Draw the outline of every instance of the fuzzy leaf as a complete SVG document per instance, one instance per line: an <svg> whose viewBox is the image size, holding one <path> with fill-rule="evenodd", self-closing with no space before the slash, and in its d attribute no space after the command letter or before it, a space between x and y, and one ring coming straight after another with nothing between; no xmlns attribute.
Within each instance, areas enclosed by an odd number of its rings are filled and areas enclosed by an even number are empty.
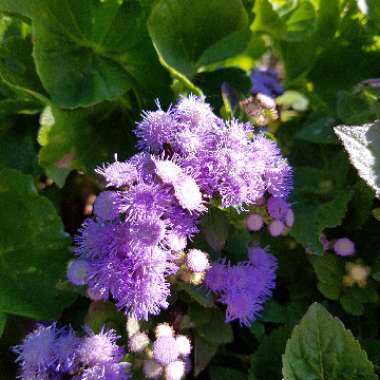
<svg viewBox="0 0 380 380"><path fill-rule="evenodd" d="M374 189L378 198L380 198L380 121L356 126L348 126L342 125L334 128L335 132L342 142L349 155L350 161L357 170L360 177L368 183L368 185Z"/></svg>
<svg viewBox="0 0 380 380"><path fill-rule="evenodd" d="M283 357L283 374L284 380L299 380L309 379L322 380L326 379L333 380L377 380L374 370L373 365L368 359L366 354L355 339L350 331L345 329L341 321L331 315L324 307L319 304L315 303L309 309L299 324L294 329L286 347L285 353Z"/></svg>
<svg viewBox="0 0 380 380"><path fill-rule="evenodd" d="M199 335L195 334L194 339L194 377L198 376L207 366L216 353L218 348L218 345L207 341L200 337Z"/></svg>

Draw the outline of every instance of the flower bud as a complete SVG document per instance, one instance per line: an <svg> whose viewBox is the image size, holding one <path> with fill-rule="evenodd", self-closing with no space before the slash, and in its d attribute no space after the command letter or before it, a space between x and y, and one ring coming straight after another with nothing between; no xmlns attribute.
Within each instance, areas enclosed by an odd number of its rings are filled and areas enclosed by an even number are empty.
<svg viewBox="0 0 380 380"><path fill-rule="evenodd" d="M184 377L185 373L185 363L182 361L177 360L167 365L165 369L165 380L180 380Z"/></svg>
<svg viewBox="0 0 380 380"><path fill-rule="evenodd" d="M355 251L355 247L353 242L350 239L346 238L341 238L336 240L333 247L336 254L340 256L350 256L354 255Z"/></svg>
<svg viewBox="0 0 380 380"><path fill-rule="evenodd" d="M181 356L186 356L190 355L191 351L191 344L189 338L183 335L178 335L176 338L176 342L177 348Z"/></svg>
<svg viewBox="0 0 380 380"><path fill-rule="evenodd" d="M273 220L268 226L268 230L271 236L274 237L280 236L284 231L285 227L284 223L279 220Z"/></svg>
<svg viewBox="0 0 380 380"><path fill-rule="evenodd" d="M261 215L253 213L254 214L249 214L246 218L246 225L248 230L251 231L258 231L262 228L264 223L263 218Z"/></svg>
<svg viewBox="0 0 380 380"><path fill-rule="evenodd" d="M146 333L140 332L138 332L129 338L129 343L128 341L129 349L130 351L136 353L142 352L148 346L150 342L149 338Z"/></svg>
<svg viewBox="0 0 380 380"><path fill-rule="evenodd" d="M89 264L86 260L78 259L70 262L68 266L67 273L67 277L69 281L76 285L84 285L86 282L87 277L89 268Z"/></svg>
<svg viewBox="0 0 380 380"><path fill-rule="evenodd" d="M174 331L172 327L169 324L165 323L161 323L156 326L155 333L156 338L157 338L165 336L173 337L174 335Z"/></svg>

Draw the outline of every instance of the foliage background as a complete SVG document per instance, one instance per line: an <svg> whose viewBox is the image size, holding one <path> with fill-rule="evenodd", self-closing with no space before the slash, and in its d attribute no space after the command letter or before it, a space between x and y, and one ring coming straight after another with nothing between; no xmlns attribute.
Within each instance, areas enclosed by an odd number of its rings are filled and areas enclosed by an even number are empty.
<svg viewBox="0 0 380 380"><path fill-rule="evenodd" d="M72 236L91 209L91 200L104 186L93 170L100 163L113 160L114 152L122 160L134 153L135 141L132 130L142 110L153 108L156 97L165 108L181 93L203 94L222 117L247 117L239 107L231 107L221 86L228 82L240 100L250 95L251 85L247 72L264 59L281 67L286 92L277 100L281 118L268 126L268 134L278 141L295 170L295 190L291 199L296 215L296 223L289 235L281 239L263 238L280 261L277 290L259 319L248 329L225 325L217 312L207 307L207 298L191 289L177 290L188 306L187 314L194 328L195 371L202 379L273 380L283 378L372 379L380 368L380 344L378 314L378 290L380 278L380 201L374 197L380 188L380 126L375 123L380 110L378 80L362 82L380 76L380 3L376 0L366 0L367 11L351 0L0 0L0 334L0 370L2 379L15 379L14 358L8 348L19 342L36 320L58 319L79 328L84 320L96 327L104 321L123 330L123 322L109 304L90 306L81 289L74 289L65 281L65 268L71 254ZM243 259L250 237L244 229L231 230L219 215L210 216L199 240L211 232L220 238L225 251L234 262ZM331 240L346 235L356 243L357 255L353 259L324 254L319 238L323 230ZM347 285L348 262L371 268L364 285ZM320 306L314 305L299 325L294 329L311 304L316 301L340 319L356 338ZM372 122L362 130L352 126ZM317 365L316 356L323 358L323 367ZM352 125L334 129L338 125Z"/></svg>

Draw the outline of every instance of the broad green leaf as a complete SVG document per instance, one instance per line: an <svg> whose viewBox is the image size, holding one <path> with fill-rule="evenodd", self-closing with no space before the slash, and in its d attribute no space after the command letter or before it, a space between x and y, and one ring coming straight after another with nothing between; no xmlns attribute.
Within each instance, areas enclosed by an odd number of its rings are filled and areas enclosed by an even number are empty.
<svg viewBox="0 0 380 380"><path fill-rule="evenodd" d="M212 309L208 308L206 308L197 303L193 303L189 306L188 315L189 316L191 321L196 325L194 326L200 326L209 323L212 317Z"/></svg>
<svg viewBox="0 0 380 380"><path fill-rule="evenodd" d="M205 287L197 286L188 283L182 282L178 284L179 288L184 291L195 301L204 307L213 307L214 305L214 300L212 295Z"/></svg>
<svg viewBox="0 0 380 380"><path fill-rule="evenodd" d="M217 352L218 345L207 341L202 338L197 334L195 334L194 339L194 377L198 376L208 365Z"/></svg>
<svg viewBox="0 0 380 380"><path fill-rule="evenodd" d="M360 177L367 182L368 185L374 189L378 198L380 198L380 121L356 126L347 126L343 125L335 127L334 130L337 135L342 142L349 156L351 162L357 170Z"/></svg>
<svg viewBox="0 0 380 380"><path fill-rule="evenodd" d="M211 318L209 323L200 326L197 330L198 334L204 339L209 342L217 344L226 344L232 342L233 338L233 334L232 329L230 324L225 322L224 317L224 313L218 308L213 309Z"/></svg>
<svg viewBox="0 0 380 380"><path fill-rule="evenodd" d="M31 177L12 169L1 168L0 173L0 228L1 232L0 247L0 312L15 314L37 319L54 319L58 317L63 309L72 302L74 298L73 294L64 292L59 289L59 283L65 277L66 263L70 254L69 250L70 240L67 235L52 203L46 198L38 195Z"/></svg>
<svg viewBox="0 0 380 380"><path fill-rule="evenodd" d="M307 0L300 0L298 5L295 10L291 12L289 16L286 18L287 40L292 41L296 41L303 40L314 32L316 21L316 12L313 5L311 1Z"/></svg>
<svg viewBox="0 0 380 380"><path fill-rule="evenodd" d="M230 260L234 263L238 263L238 262L246 260L248 247L251 240L251 236L249 232L245 229L246 230L237 230L229 236L229 237L224 248L224 251Z"/></svg>
<svg viewBox="0 0 380 380"><path fill-rule="evenodd" d="M373 364L369 361L365 352L361 349L360 345L355 339L350 331L345 329L342 323L327 312L325 308L319 304L315 303L309 309L299 324L293 330L291 337L287 343L285 353L283 357L283 374L284 380L302 380L306 379L325 380L376 380L377 378L374 371Z"/></svg>
<svg viewBox="0 0 380 380"><path fill-rule="evenodd" d="M0 312L0 339L4 331L6 324L7 319L7 315L4 313Z"/></svg>
<svg viewBox="0 0 380 380"><path fill-rule="evenodd" d="M247 379L246 374L238 370L226 367L216 367L212 366L209 370L209 374L210 380L245 380Z"/></svg>
<svg viewBox="0 0 380 380"><path fill-rule="evenodd" d="M344 294L340 298L340 303L344 310L349 314L353 315L358 316L362 315L365 311L365 304L370 303L378 303L378 295L376 289L370 282L366 287L360 288L356 286L344 288Z"/></svg>
<svg viewBox="0 0 380 380"><path fill-rule="evenodd" d="M201 225L201 230L207 242L210 246L215 252L220 252L223 248L227 239L229 230L229 225L228 221L224 212L217 208L210 208L208 213L202 218Z"/></svg>
<svg viewBox="0 0 380 380"><path fill-rule="evenodd" d="M168 83L165 71L160 67L146 28L146 22L149 10L142 6L136 1L120 1L116 0L98 1L84 0L77 2L66 0L29 0L27 15L32 19L34 47L33 54L39 76L43 85L55 103L63 107L70 108L83 107L119 97L133 87L147 93L162 87L162 83ZM24 8L20 7L20 13Z"/></svg>
<svg viewBox="0 0 380 380"><path fill-rule="evenodd" d="M273 299L271 299L265 303L264 308L260 314L259 320L266 322L279 323L285 323L287 317L286 312L286 308Z"/></svg>
<svg viewBox="0 0 380 380"><path fill-rule="evenodd" d="M343 260L332 254L328 254L320 257L316 256L310 256L309 259L313 267L318 279L318 288L323 295L327 298L332 300L336 300L339 298L342 288L342 279L345 273L344 263Z"/></svg>
<svg viewBox="0 0 380 380"><path fill-rule="evenodd" d="M29 35L25 38L13 36L7 39L0 45L0 76L4 83L24 97L30 97L43 104L48 102L39 79L35 71L35 66L31 55L32 53L32 47L31 36Z"/></svg>
<svg viewBox="0 0 380 380"><path fill-rule="evenodd" d="M42 114L40 120L41 126L38 137L38 142L42 146L39 153L39 164L45 169L47 174L60 186L62 187L68 174L73 170L81 170L91 175L96 166L108 161L112 161L114 153L119 153L125 157L130 152L133 141L128 128L123 129L118 124L112 124L113 127L104 128L101 111L105 108L100 107L100 110L94 110L89 120L82 111L65 111L55 108L47 107Z"/></svg>
<svg viewBox="0 0 380 380"><path fill-rule="evenodd" d="M218 62L235 55L244 49L248 41L249 37L246 12L240 0L161 0L153 9L148 24L149 31L155 47L162 61L174 75L178 75L186 78L191 79L200 66Z"/></svg>
<svg viewBox="0 0 380 380"><path fill-rule="evenodd" d="M293 227L290 231L290 235L294 237L298 242L313 253L321 255L323 251L319 238L322 231L326 228L333 228L338 226L342 221L347 211L348 204L353 194L351 190L343 190L338 192L332 200L322 203L314 197L308 197L302 196L296 197L298 203L295 203L293 208L295 213L295 223Z"/></svg>
<svg viewBox="0 0 380 380"><path fill-rule="evenodd" d="M0 165L19 170L26 174L36 175L42 172L38 166L37 157L37 148L35 140L34 125L30 125L30 121L25 118L20 120L20 122L12 126L8 129L0 130L0 138L1 142L0 147Z"/></svg>
<svg viewBox="0 0 380 380"><path fill-rule="evenodd" d="M264 338L260 345L251 358L251 366L248 379L251 380L258 380L281 379L281 357L285 350L286 343L290 335L290 331L285 327L280 327Z"/></svg>
<svg viewBox="0 0 380 380"><path fill-rule="evenodd" d="M286 27L285 22L273 8L272 3L268 0L256 0L254 5L253 12L255 16L254 20L251 26L251 30L255 32L259 32L266 33L271 35L277 39L282 39L285 34L286 36Z"/></svg>
<svg viewBox="0 0 380 380"><path fill-rule="evenodd" d="M337 144L337 139L333 131L333 127L336 123L334 118L330 116L322 116L315 120L305 123L302 127L296 134L296 138L306 141L314 143L323 144Z"/></svg>

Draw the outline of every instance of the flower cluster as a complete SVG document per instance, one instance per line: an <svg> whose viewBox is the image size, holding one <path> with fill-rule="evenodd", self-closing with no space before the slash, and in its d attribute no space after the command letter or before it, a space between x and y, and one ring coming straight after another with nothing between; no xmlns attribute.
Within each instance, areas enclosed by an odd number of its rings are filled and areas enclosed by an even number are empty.
<svg viewBox="0 0 380 380"><path fill-rule="evenodd" d="M181 380L185 375L191 371L191 361L190 357L191 349L191 343L188 337L178 334L176 335L173 328L169 325L164 323L157 325L155 332L155 339L152 343L145 332L141 332L138 328L133 328L130 323L126 326L130 336L129 343L129 351L136 355L142 360L142 369L145 377L149 379L155 379L163 377L167 380Z"/></svg>
<svg viewBox="0 0 380 380"><path fill-rule="evenodd" d="M164 111L158 105L158 110L145 112L135 131L141 152L124 162L116 161L96 170L113 189L102 192L97 198L94 205L94 218L85 221L76 240L75 254L79 257L69 266L68 277L73 283L87 285L89 297L95 300L112 298L116 300L118 308L139 319L147 319L150 314L156 314L168 306L167 299L170 293L168 277L177 271L176 258L179 252L186 248L187 242L198 230L197 225L200 215L207 211L206 203L212 198L222 207L233 207L239 211L246 210L249 205L258 204L265 195L285 200L292 187L292 170L281 154L275 142L261 134L253 135L252 125L234 120L226 122L216 116L204 99L193 96L181 98L174 107ZM194 260L189 256L189 265L195 265L200 255L193 251Z"/></svg>
<svg viewBox="0 0 380 380"><path fill-rule="evenodd" d="M272 291L275 285L275 277L277 266L277 260L263 248L257 247L253 247L248 250L249 261L241 262L237 265L231 265L224 262L214 263L210 270L206 273L205 282L208 288L219 295L219 301L227 306L226 313L226 322L238 319L241 325L249 326L254 321L261 310L264 302L271 297Z"/></svg>
<svg viewBox="0 0 380 380"><path fill-rule="evenodd" d="M271 236L276 237L284 234L287 230L293 226L294 222L294 213L287 201L282 198L272 196L267 199L263 198L260 205L256 207L254 211L248 214L245 220L246 226L249 231L256 232L261 230L266 223L268 231Z"/></svg>
<svg viewBox="0 0 380 380"><path fill-rule="evenodd" d="M129 376L129 371L130 364L126 362L121 362L124 350L115 343L118 338L114 330L108 330L102 329L97 335L88 329L85 336L79 338L70 327L59 328L55 323L48 326L39 325L36 329L26 336L23 343L13 349L18 356L17 360L20 364L21 369L20 378L24 380L58 380L62 379L83 380L127 380Z"/></svg>

